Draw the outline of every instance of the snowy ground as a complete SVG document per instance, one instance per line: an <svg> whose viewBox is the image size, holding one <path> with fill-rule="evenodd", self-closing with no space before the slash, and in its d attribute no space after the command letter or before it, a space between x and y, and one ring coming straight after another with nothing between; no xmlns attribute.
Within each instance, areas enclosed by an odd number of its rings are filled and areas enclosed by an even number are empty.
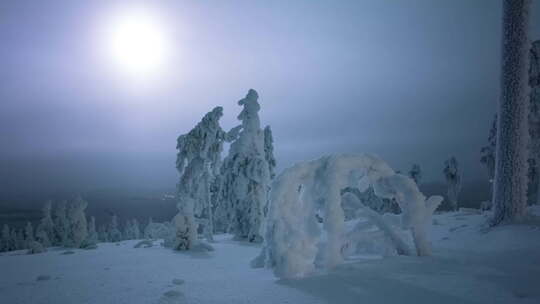
<svg viewBox="0 0 540 304"><path fill-rule="evenodd" d="M0 303L12 304L39 303L100 303L239 303L289 303L293 304L344 303L540 303L540 225L536 223L501 227L489 230L483 226L485 220L483 215L460 213L445 213L434 217L436 223L433 234L434 256L427 258L408 257L366 258L350 261L330 273L299 280L276 280L270 270L249 268L249 261L259 253L258 246L230 241L226 236L219 238L212 253L179 253L157 246L149 248L132 248L137 241L128 241L117 244L100 244L98 250L73 250L74 254L65 254L65 249L51 249L45 254L25 255L20 252L4 253L0 258Z"/></svg>

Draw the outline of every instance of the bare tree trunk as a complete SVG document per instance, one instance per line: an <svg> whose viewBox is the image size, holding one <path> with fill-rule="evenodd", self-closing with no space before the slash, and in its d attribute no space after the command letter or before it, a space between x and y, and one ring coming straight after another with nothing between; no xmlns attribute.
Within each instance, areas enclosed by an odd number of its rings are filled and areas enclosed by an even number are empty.
<svg viewBox="0 0 540 304"><path fill-rule="evenodd" d="M527 198L527 159L528 133L527 126L529 41L528 36L528 27L530 0L503 0L503 33L501 91L498 121L495 174L493 200L494 215L490 224L494 225L521 219L525 213Z"/></svg>

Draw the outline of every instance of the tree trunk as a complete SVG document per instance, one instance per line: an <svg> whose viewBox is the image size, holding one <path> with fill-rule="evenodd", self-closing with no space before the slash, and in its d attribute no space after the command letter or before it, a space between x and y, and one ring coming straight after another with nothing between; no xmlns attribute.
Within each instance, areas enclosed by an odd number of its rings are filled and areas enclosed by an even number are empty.
<svg viewBox="0 0 540 304"><path fill-rule="evenodd" d="M493 199L494 212L491 224L495 225L521 219L525 213L527 198L527 143L528 137L527 122L528 88L528 53L529 49L528 32L528 25L530 0L503 0L503 31L501 88L498 122L496 157L496 164Z"/></svg>

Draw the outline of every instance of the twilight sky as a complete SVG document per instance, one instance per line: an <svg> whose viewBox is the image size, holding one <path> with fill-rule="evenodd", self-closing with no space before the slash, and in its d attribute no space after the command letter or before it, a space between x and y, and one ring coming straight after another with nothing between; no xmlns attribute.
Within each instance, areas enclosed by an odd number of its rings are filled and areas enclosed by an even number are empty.
<svg viewBox="0 0 540 304"><path fill-rule="evenodd" d="M422 0L322 1L314 0L274 1L148 1L144 4L134 1L0 1L0 192L47 191L125 186L155 187L174 186L177 176L174 166L176 136L190 130L206 112L218 105L224 106L223 128L229 129L237 124L236 115L242 110L236 103L251 87L259 91L262 122L273 127L276 153L280 169L295 162L338 152L372 152L384 158L396 169L408 170L415 161L424 168L425 180L442 180L443 160L454 154L462 164L465 180L485 179L485 173L478 160L480 147L485 144L499 92L501 1L485 0ZM171 56L164 72L144 79L135 79L118 70L103 54L104 40L103 33L111 16L134 8L146 10L159 18L169 39ZM532 39L540 39L540 5L536 2L533 10Z"/></svg>

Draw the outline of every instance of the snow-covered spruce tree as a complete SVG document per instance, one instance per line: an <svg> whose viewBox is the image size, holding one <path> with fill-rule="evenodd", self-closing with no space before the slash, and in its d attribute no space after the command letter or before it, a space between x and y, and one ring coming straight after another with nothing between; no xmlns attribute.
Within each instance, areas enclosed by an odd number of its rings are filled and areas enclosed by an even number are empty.
<svg viewBox="0 0 540 304"><path fill-rule="evenodd" d="M9 251L13 250L13 241L11 237L11 232L9 226L6 224L4 224L2 229L2 233L0 243L0 251Z"/></svg>
<svg viewBox="0 0 540 304"><path fill-rule="evenodd" d="M140 226L138 220L133 218L131 228L132 226L132 231L133 239L135 239L137 240L141 238Z"/></svg>
<svg viewBox="0 0 540 304"><path fill-rule="evenodd" d="M110 242L109 237L107 229L105 226L99 226L98 229L98 240L102 242Z"/></svg>
<svg viewBox="0 0 540 304"><path fill-rule="evenodd" d="M90 220L88 223L88 230L87 237L85 241L85 247L89 247L87 248L94 247L98 242L98 234L96 230L95 216L91 216Z"/></svg>
<svg viewBox="0 0 540 304"><path fill-rule="evenodd" d="M246 97L237 103L244 108L237 118L242 122L242 129L237 140L232 143L228 155L225 159L222 169L222 202L227 210L229 225L229 231L233 233L237 239L245 239L251 242L258 242L262 241L261 231L264 209L267 203L271 177L270 168L265 151L265 134L261 128L258 113L260 109L257 91L250 89Z"/></svg>
<svg viewBox="0 0 540 304"><path fill-rule="evenodd" d="M413 164L413 165L410 171L409 172L409 177L412 178L417 185L420 185L420 183L422 179L422 175L421 168L419 164Z"/></svg>
<svg viewBox="0 0 540 304"><path fill-rule="evenodd" d="M26 226L25 227L24 239L26 244L24 248L28 248L31 242L35 241L34 235L34 231L33 226L31 223L32 222L27 222Z"/></svg>
<svg viewBox="0 0 540 304"><path fill-rule="evenodd" d="M122 239L125 240L130 240L134 239L133 234L132 222L130 220L126 220L126 221L123 227L124 227L122 235Z"/></svg>
<svg viewBox="0 0 540 304"><path fill-rule="evenodd" d="M68 217L70 224L69 243L69 247L80 248L84 245L84 241L86 240L88 231L87 222L85 212L88 203L79 196L77 196L71 203L68 209Z"/></svg>
<svg viewBox="0 0 540 304"><path fill-rule="evenodd" d="M529 204L540 203L540 135L540 40L538 40L533 42L529 55L530 62L529 75L529 85L531 89L529 100L530 100L529 105L528 117L530 141L529 148L529 165L528 176L529 180L528 187L528 200Z"/></svg>
<svg viewBox="0 0 540 304"><path fill-rule="evenodd" d="M47 201L44 205L42 209L43 214L39 224L36 231L36 237L41 244L45 247L50 247L55 238L55 229L54 224L51 213L52 209L52 201Z"/></svg>
<svg viewBox="0 0 540 304"><path fill-rule="evenodd" d="M527 121L528 87L528 58L529 46L528 33L530 0L503 0L503 35L502 54L501 93L498 116L497 140L493 204L494 213L490 225L497 225L502 223L521 219L526 214L527 175L527 152L528 140Z"/></svg>
<svg viewBox="0 0 540 304"><path fill-rule="evenodd" d="M151 216L148 220L148 223L144 229L143 235L145 239L151 239L153 238L151 233L152 233L153 220Z"/></svg>
<svg viewBox="0 0 540 304"><path fill-rule="evenodd" d="M452 210L458 210L458 198L461 191L461 173L459 170L459 166L456 158L452 156L450 159L446 160L444 164L445 166L443 170L447 184L447 198L451 206Z"/></svg>
<svg viewBox="0 0 540 304"><path fill-rule="evenodd" d="M199 223L203 223L203 230L207 240L212 242L214 229L214 209L211 202L211 186L219 170L220 156L223 149L223 142L238 132L236 128L225 134L218 122L224 113L222 107L217 107L207 114L203 118L189 133L179 136L177 142L177 157L176 166L180 176L180 180L177 186L178 202L177 207L179 212L174 219L176 230L176 243L173 247L178 250L190 250L197 240L197 232Z"/></svg>
<svg viewBox="0 0 540 304"><path fill-rule="evenodd" d="M116 214L112 214L111 217L111 221L108 228L107 233L107 237L110 242L118 242L122 240L122 234L119 229L118 226L118 219Z"/></svg>
<svg viewBox="0 0 540 304"><path fill-rule="evenodd" d="M55 217L54 219L55 237L52 245L63 246L68 246L68 236L70 232L70 225L69 221L67 217L67 201L62 201L58 203L54 212Z"/></svg>

